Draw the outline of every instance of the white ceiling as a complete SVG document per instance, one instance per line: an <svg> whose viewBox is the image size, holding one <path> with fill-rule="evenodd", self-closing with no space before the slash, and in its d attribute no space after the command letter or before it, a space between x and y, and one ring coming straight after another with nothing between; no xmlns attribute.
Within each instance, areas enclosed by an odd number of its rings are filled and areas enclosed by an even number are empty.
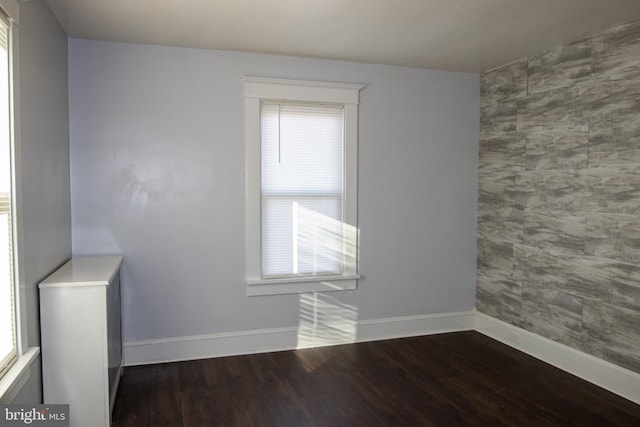
<svg viewBox="0 0 640 427"><path fill-rule="evenodd" d="M362 62L474 72L484 71L615 26L640 18L640 0L189 0L46 0L70 37L113 41L337 59Z"/></svg>

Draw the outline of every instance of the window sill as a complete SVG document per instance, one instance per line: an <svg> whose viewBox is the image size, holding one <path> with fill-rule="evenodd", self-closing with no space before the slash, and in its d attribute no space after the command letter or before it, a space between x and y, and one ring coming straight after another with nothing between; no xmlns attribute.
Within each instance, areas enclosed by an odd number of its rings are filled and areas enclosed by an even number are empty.
<svg viewBox="0 0 640 427"><path fill-rule="evenodd" d="M30 348L30 349L18 358L14 364L4 376L0 380L0 403L6 404L11 403L29 379L31 366L41 352L39 347Z"/></svg>
<svg viewBox="0 0 640 427"><path fill-rule="evenodd" d="M357 274L352 275L340 276L331 276L307 278L274 279L260 280L246 280L247 296L257 296L301 293L310 292L321 292L351 290L357 289L357 281L361 276Z"/></svg>

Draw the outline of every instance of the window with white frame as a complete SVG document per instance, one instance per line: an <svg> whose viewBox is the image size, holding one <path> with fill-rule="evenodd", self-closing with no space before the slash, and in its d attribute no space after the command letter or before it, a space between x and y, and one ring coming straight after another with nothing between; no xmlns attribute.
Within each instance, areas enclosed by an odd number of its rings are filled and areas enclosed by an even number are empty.
<svg viewBox="0 0 640 427"><path fill-rule="evenodd" d="M8 22L0 12L0 378L10 368L17 358L16 343L13 262L12 202L12 155L10 71L9 38L10 34Z"/></svg>
<svg viewBox="0 0 640 427"><path fill-rule="evenodd" d="M245 87L246 203L246 282L248 295L257 295L355 289L358 277L357 178L357 125L359 92L364 86L356 85L245 77L243 81Z"/></svg>

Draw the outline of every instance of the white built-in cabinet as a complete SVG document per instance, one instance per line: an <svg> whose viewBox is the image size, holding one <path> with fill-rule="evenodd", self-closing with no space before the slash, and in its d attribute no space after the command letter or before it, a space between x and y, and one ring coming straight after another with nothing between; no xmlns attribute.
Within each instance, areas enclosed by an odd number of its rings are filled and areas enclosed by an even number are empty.
<svg viewBox="0 0 640 427"><path fill-rule="evenodd" d="M120 272L123 256L115 255L75 256L39 284L40 299L41 341L43 376L43 395L45 404L70 404L70 427L109 427L113 405L122 369L121 309Z"/></svg>

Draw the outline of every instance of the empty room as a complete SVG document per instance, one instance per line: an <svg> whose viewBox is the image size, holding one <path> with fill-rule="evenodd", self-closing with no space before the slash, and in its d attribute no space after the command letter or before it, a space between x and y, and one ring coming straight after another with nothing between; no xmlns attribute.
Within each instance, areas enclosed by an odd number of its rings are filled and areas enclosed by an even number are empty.
<svg viewBox="0 0 640 427"><path fill-rule="evenodd" d="M193 0L0 0L0 231L0 424L86 427L199 426L640 426L640 2L636 0L404 0Z"/></svg>

